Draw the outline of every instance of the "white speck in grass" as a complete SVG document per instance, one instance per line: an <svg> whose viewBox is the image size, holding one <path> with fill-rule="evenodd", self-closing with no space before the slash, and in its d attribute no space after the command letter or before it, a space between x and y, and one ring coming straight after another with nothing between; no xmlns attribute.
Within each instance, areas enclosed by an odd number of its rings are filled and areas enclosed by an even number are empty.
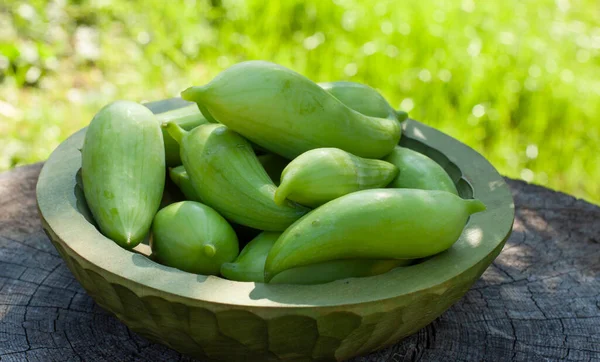
<svg viewBox="0 0 600 362"><path fill-rule="evenodd" d="M303 44L304 48L308 50L312 50L316 48L320 45L325 41L325 37L323 33L322 32L318 32L304 39Z"/></svg>
<svg viewBox="0 0 600 362"><path fill-rule="evenodd" d="M27 4L22 4L17 8L17 13L23 18L27 20L33 20L36 16L36 12L34 8L31 5Z"/></svg>
<svg viewBox="0 0 600 362"><path fill-rule="evenodd" d="M57 125L53 125L48 128L43 132L44 134L44 138L48 141L53 141L57 139L60 135L61 132L59 127Z"/></svg>
<svg viewBox="0 0 600 362"><path fill-rule="evenodd" d="M556 0L556 4L560 11L562 12L566 12L568 11L570 7L570 3L569 0Z"/></svg>
<svg viewBox="0 0 600 362"><path fill-rule="evenodd" d="M400 23L398 27L398 32L403 35L409 35L411 32L411 26L407 23Z"/></svg>
<svg viewBox="0 0 600 362"><path fill-rule="evenodd" d="M485 107L481 104L476 104L472 109L472 113L474 116L479 118L484 116L485 114Z"/></svg>
<svg viewBox="0 0 600 362"><path fill-rule="evenodd" d="M347 76L351 77L356 75L358 70L358 68L356 64L354 63L348 63L344 68L344 72Z"/></svg>
<svg viewBox="0 0 600 362"><path fill-rule="evenodd" d="M371 41L366 43L365 43L362 48L364 54L368 56L371 55L375 54L376 50L377 52L377 47L375 43Z"/></svg>
<svg viewBox="0 0 600 362"><path fill-rule="evenodd" d="M514 43L515 37L513 33L511 32L501 32L499 35L499 39L501 43L507 45L511 45Z"/></svg>
<svg viewBox="0 0 600 362"><path fill-rule="evenodd" d="M388 45L386 48L385 53L388 57L393 58L397 57L399 54L399 50L396 46L392 45Z"/></svg>
<svg viewBox="0 0 600 362"><path fill-rule="evenodd" d="M142 31L138 33L137 38L137 42L142 45L145 45L149 43L151 39L149 33L145 31Z"/></svg>
<svg viewBox="0 0 600 362"><path fill-rule="evenodd" d="M533 171L527 168L523 168L525 169L522 169L520 175L523 180L527 182L532 182L534 179L535 175Z"/></svg>
<svg viewBox="0 0 600 362"><path fill-rule="evenodd" d="M482 45L481 41L477 39L478 40L472 40L467 49L467 53L472 57L476 57L480 54L482 46Z"/></svg>
<svg viewBox="0 0 600 362"><path fill-rule="evenodd" d="M431 75L430 71L426 69L423 69L419 72L419 76L418 76L421 81L426 83L431 81L432 76Z"/></svg>
<svg viewBox="0 0 600 362"><path fill-rule="evenodd" d="M472 0L463 0L462 3L461 7L463 11L471 13L472 12L475 10L475 2Z"/></svg>
<svg viewBox="0 0 600 362"><path fill-rule="evenodd" d="M223 69L228 67L230 65L230 61L228 57L223 55L222 55L217 58L217 65L221 68Z"/></svg>
<svg viewBox="0 0 600 362"><path fill-rule="evenodd" d="M10 64L9 59L6 57L2 55L0 55L0 70L4 70L8 68Z"/></svg>
<svg viewBox="0 0 600 362"><path fill-rule="evenodd" d="M524 84L525 88L529 91L533 92L533 91L537 90L538 86L538 83L536 79L529 77L525 80Z"/></svg>
<svg viewBox="0 0 600 362"><path fill-rule="evenodd" d="M581 49L577 51L576 56L577 61L581 63L586 63L590 58L590 53L589 51L584 49Z"/></svg>
<svg viewBox="0 0 600 362"><path fill-rule="evenodd" d="M599 34L595 35L594 34L591 38L591 47L595 49L600 49L600 32L599 30ZM600 29L600 28L596 28L599 29Z"/></svg>
<svg viewBox="0 0 600 362"><path fill-rule="evenodd" d="M452 77L452 73L448 70L447 69L443 69L438 72L438 77L441 81L445 82L449 82L450 81Z"/></svg>
<svg viewBox="0 0 600 362"><path fill-rule="evenodd" d="M561 72L560 76L562 81L566 83L571 83L574 79L574 75L572 71L568 69L563 69Z"/></svg>
<svg viewBox="0 0 600 362"><path fill-rule="evenodd" d="M19 118L21 114L21 111L10 103L0 100L0 115L1 115L7 118Z"/></svg>
<svg viewBox="0 0 600 362"><path fill-rule="evenodd" d="M539 66L534 64L535 65L530 66L528 72L531 77L536 78L540 76L542 72L540 67Z"/></svg>
<svg viewBox="0 0 600 362"><path fill-rule="evenodd" d="M347 31L352 32L355 28L357 17L357 16L356 12L348 10L348 11L344 12L343 16L342 17L342 28Z"/></svg>
<svg viewBox="0 0 600 362"><path fill-rule="evenodd" d="M99 58L101 51L99 47L99 35L98 31L94 28L89 27L85 26L81 26L76 29L75 34L75 49L77 54L84 59L89 60L95 60Z"/></svg>
<svg viewBox="0 0 600 362"><path fill-rule="evenodd" d="M25 77L26 82L31 84L36 82L39 78L41 75L41 70L37 67L33 66L27 70Z"/></svg>
<svg viewBox="0 0 600 362"><path fill-rule="evenodd" d="M79 89L75 88L72 88L67 91L67 99L72 103L82 103L83 101L83 94Z"/></svg>
<svg viewBox="0 0 600 362"><path fill-rule="evenodd" d="M380 26L382 33L389 35L393 33L394 27L393 29L393 24L389 21L385 20L387 21L383 21Z"/></svg>
<svg viewBox="0 0 600 362"><path fill-rule="evenodd" d="M538 148L536 144L529 144L526 149L526 154L527 158L532 159L536 159L538 156Z"/></svg>
<svg viewBox="0 0 600 362"><path fill-rule="evenodd" d="M38 51L36 47L33 43L24 43L20 48L20 57L26 62L32 64L30 63L35 63L39 59L39 55Z"/></svg>
<svg viewBox="0 0 600 362"><path fill-rule="evenodd" d="M412 98L406 98L402 100L402 101L399 108L404 111L407 112L408 112L412 111L414 107L414 103Z"/></svg>
<svg viewBox="0 0 600 362"><path fill-rule="evenodd" d="M558 66L556 62L552 59L547 59L545 68L547 72L551 74L555 73L558 69Z"/></svg>

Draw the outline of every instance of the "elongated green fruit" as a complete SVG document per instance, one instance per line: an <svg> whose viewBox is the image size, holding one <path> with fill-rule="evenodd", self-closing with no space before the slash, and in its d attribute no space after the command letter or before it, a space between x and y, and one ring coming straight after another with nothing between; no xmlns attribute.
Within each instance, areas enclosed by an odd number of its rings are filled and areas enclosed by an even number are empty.
<svg viewBox="0 0 600 362"><path fill-rule="evenodd" d="M152 227L153 237L150 243L153 258L163 264L193 273L208 275L218 275L222 264L234 260L239 252L238 240L235 232L226 220L213 209L200 203L192 201L182 201L168 206L162 209L156 214Z"/></svg>
<svg viewBox="0 0 600 362"><path fill-rule="evenodd" d="M336 147L361 157L380 158L390 153L399 140L401 131L400 124L394 120L366 116L349 108L329 93L307 78L289 69L272 63L261 61L249 61L232 66L221 73L205 86L189 88L182 93L182 98L189 101L194 101L206 109L214 118L250 140L272 152L291 159L310 149L325 147Z"/></svg>
<svg viewBox="0 0 600 362"><path fill-rule="evenodd" d="M200 197L197 194L194 189L190 179L183 165L169 169L169 175L171 179L179 188L186 198L188 200L202 202Z"/></svg>
<svg viewBox="0 0 600 362"><path fill-rule="evenodd" d="M370 86L361 83L346 81L335 81L337 82L319 83L317 84L350 108L366 116L382 118L387 118L397 120L397 114L395 110L379 92Z"/></svg>
<svg viewBox="0 0 600 362"><path fill-rule="evenodd" d="M188 133L174 123L167 123L168 132L181 144L181 157L197 195L208 205L214 208L230 221L257 229L272 231L282 231L309 210L290 201L280 206L273 201L276 188L254 153L248 141L222 124L204 124Z"/></svg>
<svg viewBox="0 0 600 362"><path fill-rule="evenodd" d="M186 130L190 130L202 124L208 123L208 121L202 114L196 104L190 104L192 105L165 112L156 114L156 117L160 123L174 122ZM171 137L164 127L162 130L163 134L165 152L166 166L177 166L182 164L180 157L180 153L179 144Z"/></svg>
<svg viewBox="0 0 600 362"><path fill-rule="evenodd" d="M259 161L263 166L265 170L275 185L279 185L280 181L281 175L284 169L289 163L290 161L276 154L269 153L262 155L258 156Z"/></svg>
<svg viewBox="0 0 600 362"><path fill-rule="evenodd" d="M350 260L337 260L304 266L287 270L277 275L271 280L271 284L316 284L325 283L340 279L371 276L384 273L396 267L410 264L413 260L385 260L354 259ZM240 281L264 282L264 267L268 253L281 234L277 232L263 232L247 244L237 258L232 263L224 263L221 267L221 274L228 279Z"/></svg>
<svg viewBox="0 0 600 362"><path fill-rule="evenodd" d="M409 188L429 190L436 190L447 191L457 195L458 193L454 183L445 170L437 163L430 158L420 153L404 147L396 146L390 155L386 156L384 160L397 166L400 171L395 179L390 183L388 187L397 188Z"/></svg>
<svg viewBox="0 0 600 362"><path fill-rule="evenodd" d="M116 101L102 108L92 120L87 130L82 150L82 180L85 197L89 207L102 233L123 247L132 248L141 242L147 234L154 216L159 207L164 188L165 176L165 161L163 139L159 124L152 112L140 104L128 101Z"/></svg>
<svg viewBox="0 0 600 362"><path fill-rule="evenodd" d="M486 208L480 200L465 200L449 192L408 189L373 189L352 193L332 201L318 208L299 220L286 230L277 241L269 253L265 266L265 281L270 281L272 277L285 270L305 265L339 259L367 258L371 259L384 258L410 259L427 257L448 249L459 238L470 215Z"/></svg>
<svg viewBox="0 0 600 362"><path fill-rule="evenodd" d="M313 208L347 194L361 190L384 187L390 183L398 173L398 168L392 164L385 161L361 158L336 148L320 148L308 151L294 159L283 171L280 185L275 193L275 202L280 205L288 199Z"/></svg>

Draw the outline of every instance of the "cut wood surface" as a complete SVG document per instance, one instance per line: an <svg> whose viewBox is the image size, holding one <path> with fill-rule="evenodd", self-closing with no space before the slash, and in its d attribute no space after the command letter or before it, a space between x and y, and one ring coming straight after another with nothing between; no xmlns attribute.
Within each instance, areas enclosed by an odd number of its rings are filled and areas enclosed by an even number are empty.
<svg viewBox="0 0 600 362"><path fill-rule="evenodd" d="M351 361L538 361L549 360L600 361L600 208L571 196L519 181L507 180L515 197L516 213L513 233L500 255L465 296L433 323L395 345L369 355L355 358ZM41 164L22 167L0 174L0 361L193 361L166 347L150 342L132 332L115 318L97 306L76 281L42 230L35 201L35 187Z"/></svg>

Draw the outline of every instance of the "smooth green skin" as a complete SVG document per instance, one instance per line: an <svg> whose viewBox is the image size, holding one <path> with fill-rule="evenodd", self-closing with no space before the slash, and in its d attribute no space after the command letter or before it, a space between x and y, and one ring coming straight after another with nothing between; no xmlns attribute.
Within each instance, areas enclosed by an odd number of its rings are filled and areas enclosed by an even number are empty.
<svg viewBox="0 0 600 362"><path fill-rule="evenodd" d="M155 115L160 124L170 122L174 122L181 126L184 129L188 131L198 126L209 122L200 111L197 105L191 104L192 105L161 113ZM178 166L182 164L179 145L163 127L162 129L164 144L166 165L170 167Z"/></svg>
<svg viewBox="0 0 600 362"><path fill-rule="evenodd" d="M82 150L82 179L85 198L101 232L121 246L130 249L139 244L148 233L154 216L160 205L165 183L165 160L162 134L159 124L153 113L141 104L128 101L116 101L102 108L93 118L87 130Z"/></svg>
<svg viewBox="0 0 600 362"><path fill-rule="evenodd" d="M344 195L361 190L386 187L398 174L398 168L392 164L384 161L362 158L336 148L320 148L307 151L290 162L281 175L281 183L275 193L275 203L280 204L287 199L294 201L306 206L314 208Z"/></svg>
<svg viewBox="0 0 600 362"><path fill-rule="evenodd" d="M276 188L256 156L248 141L238 134L222 124L204 124L188 133L174 123L167 123L168 132L181 144L181 157L197 195L208 205L215 209L230 221L256 229L271 231L282 231L306 213L308 209L289 201L280 207L273 200Z"/></svg>
<svg viewBox="0 0 600 362"><path fill-rule="evenodd" d="M372 276L384 273L396 267L409 265L413 260L382 260L354 259L352 260L337 260L304 266L287 270L277 275L271 280L270 284L319 284L347 278ZM231 280L264 283L264 266L269 252L282 233L276 232L263 232L245 246L237 258L232 263L224 263L221 267L221 275Z"/></svg>
<svg viewBox="0 0 600 362"><path fill-rule="evenodd" d="M486 208L480 200L465 200L449 192L411 189L372 189L352 193L334 200L314 210L288 228L277 241L269 253L265 266L265 278L267 282L282 271L300 266L332 260L360 258L373 259L412 259L428 257L450 248L459 237L470 215Z"/></svg>
<svg viewBox="0 0 600 362"><path fill-rule="evenodd" d="M448 174L440 165L430 158L418 152L404 147L396 146L392 153L384 158L384 160L397 166L400 171L398 176L387 186L393 188L408 188L428 190L436 190L447 191L457 195L458 193L454 183Z"/></svg>
<svg viewBox="0 0 600 362"><path fill-rule="evenodd" d="M275 185L279 185L282 172L289 163L290 161L280 156L275 154L270 153L258 156L260 162L263 166L265 170Z"/></svg>
<svg viewBox="0 0 600 362"><path fill-rule="evenodd" d="M169 174L171 179L179 188L187 199L189 200L202 202L201 199L195 191L186 170L184 166L180 165L169 169ZM265 169L265 170L275 184L278 185L281 173L289 161L275 154L268 154L259 156L258 159Z"/></svg>
<svg viewBox="0 0 600 362"><path fill-rule="evenodd" d="M364 115L351 109L311 80L291 70L276 64L262 61L249 61L236 64L222 72L205 86L188 88L181 95L183 99L196 102L204 107L214 118L255 143L276 154L291 159L311 149L325 147L336 147L361 157L372 158L380 158L391 152L399 140L401 132L400 124L396 120L370 117Z"/></svg>
<svg viewBox="0 0 600 362"><path fill-rule="evenodd" d="M150 242L153 259L162 264L192 273L207 275L218 275L222 264L234 260L238 254L239 250L238 240L235 231L223 217L213 209L206 205L193 201L182 201L168 206L162 209L156 214L152 227L153 236Z"/></svg>
<svg viewBox="0 0 600 362"><path fill-rule="evenodd" d="M183 165L172 168L169 169L169 175L171 179L179 188L184 195L188 200L202 202L201 198L198 195L194 189L188 174Z"/></svg>
<svg viewBox="0 0 600 362"><path fill-rule="evenodd" d="M379 92L370 86L361 83L346 81L335 81L337 82L319 83L317 84L334 96L343 103L352 109L367 116L374 117L398 120L398 116L395 110Z"/></svg>

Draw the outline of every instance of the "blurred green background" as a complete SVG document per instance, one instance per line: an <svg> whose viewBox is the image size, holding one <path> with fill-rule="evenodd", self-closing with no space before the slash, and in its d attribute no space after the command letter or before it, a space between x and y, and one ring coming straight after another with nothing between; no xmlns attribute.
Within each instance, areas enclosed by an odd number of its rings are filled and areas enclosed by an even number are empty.
<svg viewBox="0 0 600 362"><path fill-rule="evenodd" d="M379 89L392 105L409 112L412 117L433 126L466 143L485 155L504 175L548 186L600 204L600 8L596 0L519 1L515 0L493 1L458 0L380 1L340 0L331 1L195 0L48 0L26 1L4 0L0 5L0 170L45 159L62 140L88 123L100 107L116 98L143 101L175 96L189 85L205 83L226 67L247 59L265 59L285 65L317 81L350 80L363 82Z"/></svg>

